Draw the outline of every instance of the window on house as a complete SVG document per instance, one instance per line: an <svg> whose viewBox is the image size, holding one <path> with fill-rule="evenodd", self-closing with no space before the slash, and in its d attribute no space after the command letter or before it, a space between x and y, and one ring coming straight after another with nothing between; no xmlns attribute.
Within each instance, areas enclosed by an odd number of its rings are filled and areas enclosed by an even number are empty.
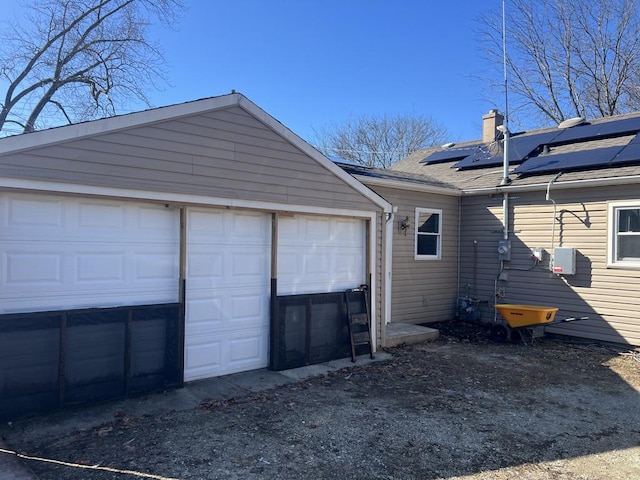
<svg viewBox="0 0 640 480"><path fill-rule="evenodd" d="M633 205L629 204L609 204L610 237L609 248L609 266L629 266L640 267L640 204Z"/></svg>
<svg viewBox="0 0 640 480"><path fill-rule="evenodd" d="M441 259L442 229L442 211L438 210L422 208L416 208L415 217L415 259Z"/></svg>

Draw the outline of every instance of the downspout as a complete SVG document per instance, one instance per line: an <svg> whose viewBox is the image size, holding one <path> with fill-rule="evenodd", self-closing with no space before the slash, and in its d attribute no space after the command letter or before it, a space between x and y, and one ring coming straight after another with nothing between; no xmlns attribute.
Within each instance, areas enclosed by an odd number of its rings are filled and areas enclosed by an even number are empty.
<svg viewBox="0 0 640 480"><path fill-rule="evenodd" d="M509 177L509 156L510 132L506 123L507 121L505 116L505 124L497 127L498 130L502 132L504 136L503 150L503 177L499 186L507 186L511 183L511 179ZM509 240L509 203L508 192L503 192L503 240Z"/></svg>
<svg viewBox="0 0 640 480"><path fill-rule="evenodd" d="M551 187L556 180L557 180L562 173L563 172L559 172L550 180L547 186L546 195L546 201L551 201L553 205L553 217L552 221L551 242L551 246L549 254L549 271L553 271L554 251L555 236L555 232L557 209L557 205L555 201L551 198L550 193Z"/></svg>
<svg viewBox="0 0 640 480"><path fill-rule="evenodd" d="M460 288L461 264L461 213L462 215L461 199L461 195L458 199L458 215L457 250L457 267L456 290L459 298L462 296Z"/></svg>
<svg viewBox="0 0 640 480"><path fill-rule="evenodd" d="M385 238L384 279L385 279L384 292L384 320L383 325L391 324L391 319L392 311L391 307L392 297L392 273L393 251L393 243L394 221L395 214L398 209L397 205L392 207L392 212L386 213ZM381 332L384 336L387 332Z"/></svg>
<svg viewBox="0 0 640 480"><path fill-rule="evenodd" d="M499 186L507 186L511 183L511 179L509 177L509 155L510 133L507 123L508 122L507 115L505 115L505 123L497 127L498 130L502 132L504 137L503 150L503 177ZM509 194L507 191L503 191L503 200L502 204L503 214L503 239L506 247L508 250L509 232ZM501 259L500 264L500 270L494 281L494 304L497 299L498 289L497 282L501 277L505 268L505 260ZM497 309L494 308L494 322L497 322ZM506 96L506 70L505 72L505 98Z"/></svg>

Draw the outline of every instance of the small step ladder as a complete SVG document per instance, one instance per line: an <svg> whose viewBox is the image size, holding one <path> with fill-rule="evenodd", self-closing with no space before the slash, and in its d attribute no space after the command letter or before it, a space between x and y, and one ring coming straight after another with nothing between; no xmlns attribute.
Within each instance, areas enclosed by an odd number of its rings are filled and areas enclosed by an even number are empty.
<svg viewBox="0 0 640 480"><path fill-rule="evenodd" d="M361 285L357 288L345 291L345 301L350 342L352 363L356 361L356 347L362 345L368 345L370 358L374 359L374 352L372 343L371 328L371 321L369 313L368 298L368 285Z"/></svg>

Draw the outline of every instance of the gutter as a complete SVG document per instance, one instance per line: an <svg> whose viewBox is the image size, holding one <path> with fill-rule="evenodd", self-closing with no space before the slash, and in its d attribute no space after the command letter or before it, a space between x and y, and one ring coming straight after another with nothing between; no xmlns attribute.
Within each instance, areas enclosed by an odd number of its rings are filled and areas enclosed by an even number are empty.
<svg viewBox="0 0 640 480"><path fill-rule="evenodd" d="M633 183L640 183L640 175L615 177L580 180L569 180L554 184L555 189L574 189L588 187L613 186L616 185L627 185ZM462 189L462 195L465 196L488 194L492 194L506 192L521 192L546 191L548 183L548 181L543 183L517 186L517 185L490 187L486 187L474 189Z"/></svg>

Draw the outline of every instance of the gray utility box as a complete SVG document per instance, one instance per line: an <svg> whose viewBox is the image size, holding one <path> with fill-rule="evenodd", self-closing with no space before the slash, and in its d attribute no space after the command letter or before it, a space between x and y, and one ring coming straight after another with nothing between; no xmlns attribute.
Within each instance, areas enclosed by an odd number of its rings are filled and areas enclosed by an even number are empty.
<svg viewBox="0 0 640 480"><path fill-rule="evenodd" d="M576 272L576 250L572 247L558 247L554 249L553 268L553 273L560 275L574 275Z"/></svg>

